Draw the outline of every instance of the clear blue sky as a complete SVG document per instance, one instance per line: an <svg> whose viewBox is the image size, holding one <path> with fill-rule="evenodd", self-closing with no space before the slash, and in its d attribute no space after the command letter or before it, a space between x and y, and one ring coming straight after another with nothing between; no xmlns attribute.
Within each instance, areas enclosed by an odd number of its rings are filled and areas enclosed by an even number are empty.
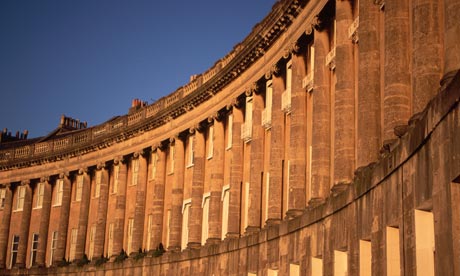
<svg viewBox="0 0 460 276"><path fill-rule="evenodd" d="M29 137L44 136L58 126L61 114L85 121L91 126L102 123L114 116L126 114L134 97L150 103L172 92L189 81L190 75L202 73L230 51L249 34L253 27L269 13L276 0L209 0L187 1L135 0L0 0L0 129L7 128L13 132L29 129Z"/></svg>

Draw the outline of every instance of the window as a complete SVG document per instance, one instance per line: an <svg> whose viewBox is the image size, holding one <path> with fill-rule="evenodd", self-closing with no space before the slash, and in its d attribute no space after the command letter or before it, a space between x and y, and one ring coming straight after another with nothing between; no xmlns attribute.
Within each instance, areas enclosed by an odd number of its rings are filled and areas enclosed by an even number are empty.
<svg viewBox="0 0 460 276"><path fill-rule="evenodd" d="M94 196L95 197L97 198L100 197L100 193L102 177L102 171L96 171L95 187Z"/></svg>
<svg viewBox="0 0 460 276"><path fill-rule="evenodd" d="M43 203L44 191L44 183L38 183L37 188L37 197L36 204L35 208L42 208Z"/></svg>
<svg viewBox="0 0 460 276"><path fill-rule="evenodd" d="M113 254L113 249L114 231L114 224L112 223L109 224L108 237L108 243L107 256L110 258Z"/></svg>
<svg viewBox="0 0 460 276"><path fill-rule="evenodd" d="M17 196L17 200L16 209L17 211L21 211L23 210L25 194L26 190L26 187L24 186L19 186L18 189Z"/></svg>
<svg viewBox="0 0 460 276"><path fill-rule="evenodd" d="M56 182L55 188L54 205L55 206L59 206L62 204L63 190L63 179L58 179Z"/></svg>
<svg viewBox="0 0 460 276"><path fill-rule="evenodd" d="M14 235L12 241L11 251L10 268L11 268L16 264L18 252L19 242L19 237L18 235Z"/></svg>
<svg viewBox="0 0 460 276"><path fill-rule="evenodd" d="M336 250L334 250L334 276L336 275L341 276L347 276L348 274L348 257L347 252Z"/></svg>
<svg viewBox="0 0 460 276"><path fill-rule="evenodd" d="M170 174L174 173L174 163L175 155L174 157L175 153L175 147L172 143L170 146L169 156L170 162L170 171L169 169Z"/></svg>
<svg viewBox="0 0 460 276"><path fill-rule="evenodd" d="M152 233L152 229L153 215L151 214L148 215L147 232L147 239L146 250L149 251L150 249L151 239Z"/></svg>
<svg viewBox="0 0 460 276"><path fill-rule="evenodd" d="M360 268L359 266L361 276L371 276L372 274L372 256L371 243L370 241L360 240L359 243L359 262Z"/></svg>
<svg viewBox="0 0 460 276"><path fill-rule="evenodd" d="M203 246L206 242L208 238L208 229L209 213L209 209L210 193L207 193L203 195L202 207L203 211L202 224L202 244Z"/></svg>
<svg viewBox="0 0 460 276"><path fill-rule="evenodd" d="M244 205L244 214L243 227L243 231L247 228L248 224L249 206L249 198L250 184L249 182L245 182L243 193Z"/></svg>
<svg viewBox="0 0 460 276"><path fill-rule="evenodd" d="M35 232L32 236L31 254L30 261L30 267L34 265L36 263L36 259L38 247L38 238L39 238L38 234L35 234Z"/></svg>
<svg viewBox="0 0 460 276"><path fill-rule="evenodd" d="M181 245L181 249L183 250L187 248L189 231L189 212L191 204L191 197L190 199L184 200L182 208L182 232Z"/></svg>
<svg viewBox="0 0 460 276"><path fill-rule="evenodd" d="M386 247L387 269L387 275L400 275L400 259L399 236L399 229L392 227L386 227Z"/></svg>
<svg viewBox="0 0 460 276"><path fill-rule="evenodd" d="M278 276L278 270L270 269L268 269L267 274L267 276Z"/></svg>
<svg viewBox="0 0 460 276"><path fill-rule="evenodd" d="M73 228L71 231L70 247L69 252L69 260L72 261L75 259L76 248L77 240L78 229L77 228Z"/></svg>
<svg viewBox="0 0 460 276"><path fill-rule="evenodd" d="M221 199L223 208L222 211L222 228L221 239L224 240L228 231L229 210L230 188L230 185L227 185L223 187Z"/></svg>
<svg viewBox="0 0 460 276"><path fill-rule="evenodd" d="M289 271L289 275L292 276L300 276L300 265L296 264L290 264Z"/></svg>
<svg viewBox="0 0 460 276"><path fill-rule="evenodd" d="M131 185L137 185L138 181L139 163L139 158L132 160L132 176Z"/></svg>
<svg viewBox="0 0 460 276"><path fill-rule="evenodd" d="M153 180L156 178L157 165L158 159L158 155L157 151L156 151L152 153L152 157L151 158L152 162L151 166L152 164L152 169L150 179Z"/></svg>
<svg viewBox="0 0 460 276"><path fill-rule="evenodd" d="M134 231L134 219L132 218L131 217L128 221L128 232L127 230L128 238L127 252L128 256L133 250L132 249L133 229Z"/></svg>
<svg viewBox="0 0 460 276"><path fill-rule="evenodd" d="M188 154L188 161L187 166L190 167L194 165L194 136L189 136Z"/></svg>
<svg viewBox="0 0 460 276"><path fill-rule="evenodd" d="M75 197L75 201L81 201L82 197L83 184L84 180L83 175L78 175L77 177L76 190Z"/></svg>
<svg viewBox="0 0 460 276"><path fill-rule="evenodd" d="M55 252L57 247L58 233L59 232L56 231L52 232L51 241L50 259L49 264L51 266L53 264L53 260Z"/></svg>
<svg viewBox="0 0 460 276"><path fill-rule="evenodd" d="M214 141L213 143L214 136L214 127L215 126L211 125L208 130L208 138L207 136L208 144L207 159L211 159L213 156Z"/></svg>
<svg viewBox="0 0 460 276"><path fill-rule="evenodd" d="M170 233L170 227L171 213L171 209L167 210L166 219L166 227L165 225L166 231L166 238L165 245L167 249L169 247Z"/></svg>
<svg viewBox="0 0 460 276"><path fill-rule="evenodd" d="M435 246L434 219L433 214L434 213L420 210L415 210L415 237L416 257L416 261L417 275L435 275L434 262Z"/></svg>
<svg viewBox="0 0 460 276"><path fill-rule="evenodd" d="M96 225L92 225L90 230L89 243L89 247L88 258L91 260L93 258L94 252L94 246L96 235Z"/></svg>
<svg viewBox="0 0 460 276"><path fill-rule="evenodd" d="M232 146L233 127L233 114L229 114L227 121L227 146L226 148L227 150L231 148Z"/></svg>
<svg viewBox="0 0 460 276"><path fill-rule="evenodd" d="M265 193L264 206L265 204L264 221L266 222L268 219L268 214L270 198L269 193L270 195L270 174L268 171L265 176L266 176L265 181Z"/></svg>
<svg viewBox="0 0 460 276"><path fill-rule="evenodd" d="M312 265L311 267L312 271L311 275L314 276L322 276L323 274L323 262L321 258L318 258L312 257Z"/></svg>
<svg viewBox="0 0 460 276"><path fill-rule="evenodd" d="M119 166L117 165L118 166L114 166L114 178L113 185L111 191L113 194L117 193L118 189L119 179Z"/></svg>
<svg viewBox="0 0 460 276"><path fill-rule="evenodd" d="M6 188L2 189L0 189L0 208L4 208L5 204L6 196Z"/></svg>

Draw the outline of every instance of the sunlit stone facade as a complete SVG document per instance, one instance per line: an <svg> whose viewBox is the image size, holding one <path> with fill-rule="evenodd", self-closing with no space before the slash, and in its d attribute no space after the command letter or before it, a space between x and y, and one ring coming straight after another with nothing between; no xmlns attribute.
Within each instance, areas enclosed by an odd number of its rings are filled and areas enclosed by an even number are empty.
<svg viewBox="0 0 460 276"><path fill-rule="evenodd" d="M367 1L287 0L277 2L264 20L254 27L251 34L211 68L174 92L150 105L135 100L127 114L93 127L64 116L58 128L46 137L16 140L4 134L0 143L0 275L34 274L149 275L460 275L460 74L460 0L377 0ZM122 250L129 256L124 260Z"/></svg>

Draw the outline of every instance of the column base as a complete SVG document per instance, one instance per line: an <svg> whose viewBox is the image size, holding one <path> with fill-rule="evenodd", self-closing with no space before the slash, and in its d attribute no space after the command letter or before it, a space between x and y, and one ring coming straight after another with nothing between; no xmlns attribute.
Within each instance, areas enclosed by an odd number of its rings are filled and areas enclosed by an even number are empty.
<svg viewBox="0 0 460 276"><path fill-rule="evenodd" d="M180 246L169 246L167 249L168 252L180 252L181 250Z"/></svg>
<svg viewBox="0 0 460 276"><path fill-rule="evenodd" d="M390 153L393 148L393 146L397 141L397 139L388 139L383 141L383 145L380 150L379 152L381 155L385 155L389 153Z"/></svg>
<svg viewBox="0 0 460 276"><path fill-rule="evenodd" d="M280 219L267 219L265 223L265 227L263 228L269 227L274 225L278 225L282 222L281 221Z"/></svg>
<svg viewBox="0 0 460 276"><path fill-rule="evenodd" d="M311 198L308 203L308 205L310 208L314 208L318 206L323 204L325 201L325 199L323 198L319 198L320 197L316 198Z"/></svg>
<svg viewBox="0 0 460 276"><path fill-rule="evenodd" d="M205 245L212 245L217 244L222 241L218 238L208 238L206 241Z"/></svg>
<svg viewBox="0 0 460 276"><path fill-rule="evenodd" d="M347 189L350 185L351 182L340 182L336 184L331 188L331 192L333 196L335 196L341 193Z"/></svg>
<svg viewBox="0 0 460 276"><path fill-rule="evenodd" d="M201 243L197 242L189 242L187 245L187 249L199 249L201 247Z"/></svg>
<svg viewBox="0 0 460 276"><path fill-rule="evenodd" d="M302 215L304 212L304 210L298 209L289 209L286 213L285 219L291 220L292 219Z"/></svg>
<svg viewBox="0 0 460 276"><path fill-rule="evenodd" d="M230 239L236 239L240 237L240 234L239 233L229 232L226 235L225 240Z"/></svg>
<svg viewBox="0 0 460 276"><path fill-rule="evenodd" d="M407 125L398 125L400 126L395 126L394 129L394 133L397 137L401 138L404 134L406 134L409 129L409 126Z"/></svg>
<svg viewBox="0 0 460 276"><path fill-rule="evenodd" d="M441 91L448 87L449 85L459 70L454 70L444 74L440 82L441 87L440 89Z"/></svg>
<svg viewBox="0 0 460 276"><path fill-rule="evenodd" d="M252 234L260 231L260 227L253 226L250 226L246 227L244 235L250 235Z"/></svg>

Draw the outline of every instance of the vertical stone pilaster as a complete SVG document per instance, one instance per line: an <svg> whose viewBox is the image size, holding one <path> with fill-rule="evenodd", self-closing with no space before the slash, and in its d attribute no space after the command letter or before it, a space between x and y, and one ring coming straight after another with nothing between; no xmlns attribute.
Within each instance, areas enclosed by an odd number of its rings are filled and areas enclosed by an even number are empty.
<svg viewBox="0 0 460 276"><path fill-rule="evenodd" d="M330 123L331 119L330 94L330 74L329 69L325 64L325 58L329 51L329 37L326 30L315 30L314 35L315 57L314 87L313 91L312 138L312 168L311 191L311 196L310 205L314 205L323 201L328 195L330 187L330 173L331 163L330 159L331 143L331 134Z"/></svg>
<svg viewBox="0 0 460 276"><path fill-rule="evenodd" d="M450 82L456 73L460 68L460 0L444 0L444 58L444 71L442 80L442 84L446 84Z"/></svg>
<svg viewBox="0 0 460 276"><path fill-rule="evenodd" d="M241 213L241 189L243 177L243 142L241 139L241 126L243 123L243 113L241 107L238 107L240 103L236 100L232 108L233 123L231 152L230 177L230 189L229 212L228 230L227 237L230 238L238 238L240 233Z"/></svg>
<svg viewBox="0 0 460 276"><path fill-rule="evenodd" d="M406 126L411 115L411 86L410 73L408 69L410 64L409 23L409 1L391 0L385 0L385 38L384 93L383 103L384 113L383 124L384 122L384 145L397 137L394 135L395 127Z"/></svg>
<svg viewBox="0 0 460 276"><path fill-rule="evenodd" d="M203 130L200 126L195 127L194 154L193 177L192 183L191 196L191 203L189 217L189 234L187 248L197 248L201 246L202 215L202 203L204 183L205 154L205 139L204 135Z"/></svg>
<svg viewBox="0 0 460 276"><path fill-rule="evenodd" d="M55 253L55 257L53 257L53 263L61 261L65 258L67 239L68 228L70 211L71 195L71 183L68 172L59 174L59 178L63 180L63 192L60 210L59 222L58 235L57 245Z"/></svg>
<svg viewBox="0 0 460 276"><path fill-rule="evenodd" d="M156 162L156 171L154 181L154 187L153 210L152 241L153 247L150 248L156 248L163 241L162 236L164 209L165 183L165 173L166 155L164 149L160 146L156 147L157 160L152 160L152 162Z"/></svg>
<svg viewBox="0 0 460 276"><path fill-rule="evenodd" d="M11 216L13 199L13 194L11 188L11 184L3 184L4 188L6 189L5 198L5 203L4 207L0 211L1 220L0 227L0 268L7 268L7 251L9 239L9 233Z"/></svg>
<svg viewBox="0 0 460 276"><path fill-rule="evenodd" d="M31 188L29 180L21 182L21 186L25 186L25 194L23 208L20 220L20 225L21 225L19 233L19 242L17 259L15 267L22 268L26 268L27 251L27 247L29 239L29 229L31 216L32 206L33 192Z"/></svg>
<svg viewBox="0 0 460 276"><path fill-rule="evenodd" d="M357 107L357 146L356 167L360 167L365 166L372 162L375 162L378 158L380 146L382 145L381 136L381 102L380 79L381 70L380 69L380 47L379 24L379 7L371 1L359 1L359 28L358 30L360 39L359 44L358 84Z"/></svg>
<svg viewBox="0 0 460 276"><path fill-rule="evenodd" d="M109 184L109 174L105 164L105 163L97 165L97 169L101 171L101 176L100 191L97 209L96 222L96 234L94 244L94 251L93 258L98 258L102 256L104 252L104 247L105 235L107 212L108 205L109 187L108 182Z"/></svg>
<svg viewBox="0 0 460 276"><path fill-rule="evenodd" d="M339 184L350 184L353 177L355 166L355 103L354 66L353 43L348 37L348 27L353 23L352 5L353 1L336 1L336 35L337 39L336 44L336 67L335 71L337 79L335 90L334 105L334 176L333 183L337 189Z"/></svg>
<svg viewBox="0 0 460 276"><path fill-rule="evenodd" d="M175 157L174 164L174 179L172 189L172 200L171 198L172 206L171 210L170 233L169 245L168 250L171 251L180 251L181 245L181 237L182 215L183 194L184 176L184 143L179 136L176 136L174 140Z"/></svg>
<svg viewBox="0 0 460 276"><path fill-rule="evenodd" d="M118 191L117 190L115 210L114 225L113 253L116 254L120 253L123 248L124 240L124 231L125 215L126 203L127 169L127 161L122 157L118 157L114 159L114 166L119 166Z"/></svg>
<svg viewBox="0 0 460 276"><path fill-rule="evenodd" d="M134 158L139 158L138 181L136 187L136 199L134 213L134 224L132 245L132 249L135 251L142 249L143 241L145 211L146 199L147 170L148 166L147 161L147 157L148 155L143 152L134 152Z"/></svg>
<svg viewBox="0 0 460 276"><path fill-rule="evenodd" d="M224 179L224 156L225 146L224 125L219 114L217 114L212 118L214 127L213 144L213 154L210 169L211 180L210 178L210 194L209 217L209 235L207 243L214 243L220 241L221 237L222 222L221 217L222 210L221 205L221 196Z"/></svg>
<svg viewBox="0 0 460 276"><path fill-rule="evenodd" d="M37 251L36 261L36 265L41 267L45 267L46 255L46 249L48 245L48 229L50 220L50 216L52 197L50 180L48 176L46 177L42 177L40 181L44 186L44 191L42 207L40 220L39 235L39 239Z"/></svg>
<svg viewBox="0 0 460 276"><path fill-rule="evenodd" d="M83 176L83 182L82 195L80 203L80 211L78 221L78 227L77 240L75 252L75 259L82 259L84 255L85 251L86 240L87 234L88 225L89 207L91 195L91 179L90 174L87 168L79 170L79 174Z"/></svg>

